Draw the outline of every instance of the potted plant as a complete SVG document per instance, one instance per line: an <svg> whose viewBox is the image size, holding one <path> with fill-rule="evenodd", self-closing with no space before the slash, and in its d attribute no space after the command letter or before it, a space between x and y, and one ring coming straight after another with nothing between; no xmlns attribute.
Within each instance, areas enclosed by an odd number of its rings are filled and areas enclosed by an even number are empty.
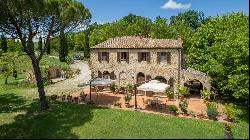
<svg viewBox="0 0 250 140"><path fill-rule="evenodd" d="M233 134L231 129L232 127L232 125L228 123L225 123L224 133L225 139L233 139Z"/></svg>
<svg viewBox="0 0 250 140"><path fill-rule="evenodd" d="M113 92L115 92L117 88L117 85L114 83L112 83L110 87L110 90Z"/></svg>
<svg viewBox="0 0 250 140"><path fill-rule="evenodd" d="M170 105L168 109L168 110L174 114L175 115L177 115L178 108L174 105Z"/></svg>
<svg viewBox="0 0 250 140"><path fill-rule="evenodd" d="M125 102L126 103L124 104L129 105L130 100L132 99L131 94L127 94L124 96Z"/></svg>
<svg viewBox="0 0 250 140"><path fill-rule="evenodd" d="M115 101L114 106L119 106L117 107L121 108L121 103L120 102L116 102Z"/></svg>
<svg viewBox="0 0 250 140"><path fill-rule="evenodd" d="M173 100L174 98L174 90L171 86L171 88L166 89L165 93L169 100Z"/></svg>
<svg viewBox="0 0 250 140"><path fill-rule="evenodd" d="M132 94L133 90L133 85L129 83L127 86L127 92Z"/></svg>

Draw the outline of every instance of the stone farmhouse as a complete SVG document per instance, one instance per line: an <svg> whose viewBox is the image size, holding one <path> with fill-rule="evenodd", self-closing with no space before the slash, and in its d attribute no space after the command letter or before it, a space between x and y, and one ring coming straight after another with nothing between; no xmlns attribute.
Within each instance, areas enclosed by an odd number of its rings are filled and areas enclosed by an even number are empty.
<svg viewBox="0 0 250 140"><path fill-rule="evenodd" d="M92 47L90 53L90 66L93 78L94 77L108 78L116 80L116 84L119 86L125 86L129 83L133 84L136 83L140 83L152 79L157 79L168 84L173 87L177 84L186 85L191 85L198 82L199 88L206 88L210 90L211 87L209 81L209 77L203 73L190 68L186 68L184 64L183 53L182 40L180 39L175 40L171 39L159 39L145 38L137 36L126 36L124 37L118 37L109 39L97 45Z"/></svg>

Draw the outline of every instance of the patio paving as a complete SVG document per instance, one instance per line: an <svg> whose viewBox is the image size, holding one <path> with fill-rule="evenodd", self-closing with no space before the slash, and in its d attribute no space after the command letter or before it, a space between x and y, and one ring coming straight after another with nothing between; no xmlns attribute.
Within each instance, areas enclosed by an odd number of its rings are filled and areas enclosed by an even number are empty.
<svg viewBox="0 0 250 140"><path fill-rule="evenodd" d="M93 102L97 105L109 107L113 108L113 104L116 102L120 102L121 104L121 109L134 109L135 101L135 99L133 95L132 98L130 102L130 108L126 107L124 97L125 94L117 94L113 93L107 89L101 92L98 92L98 95L97 93L92 91L91 98ZM207 108L205 104L202 99L198 96L191 96L187 98L188 100L188 107L189 111L191 111L196 114L206 114L206 110ZM142 110L146 111L163 112L167 112L167 108L163 109L157 109L147 108L146 104L146 100L151 100L156 97L150 97L143 95L138 95L137 98L137 107L141 109ZM85 86L87 87L84 87L80 90L76 92L71 94L74 97L79 97L81 91L84 91L85 94L87 94L86 101L89 101L90 99L89 92L90 94L89 86ZM165 97L161 98L157 98L164 103L166 103L166 106L173 105L177 106L178 108L178 100L172 101ZM220 103L218 106L218 110L221 114L223 111L223 107Z"/></svg>

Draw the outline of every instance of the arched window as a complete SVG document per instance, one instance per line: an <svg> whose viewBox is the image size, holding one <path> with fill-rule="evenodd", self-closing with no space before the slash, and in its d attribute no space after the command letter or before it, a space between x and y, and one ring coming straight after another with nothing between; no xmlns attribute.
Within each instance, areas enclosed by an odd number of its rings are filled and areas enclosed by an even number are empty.
<svg viewBox="0 0 250 140"><path fill-rule="evenodd" d="M103 74L103 78L108 79L110 79L110 73L108 71L104 71Z"/></svg>

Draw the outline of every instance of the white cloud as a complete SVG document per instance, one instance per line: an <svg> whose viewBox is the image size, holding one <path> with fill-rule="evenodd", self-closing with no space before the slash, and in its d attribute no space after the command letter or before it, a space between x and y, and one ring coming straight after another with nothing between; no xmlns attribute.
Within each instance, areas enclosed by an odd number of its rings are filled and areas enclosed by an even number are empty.
<svg viewBox="0 0 250 140"><path fill-rule="evenodd" d="M186 4L178 3L173 0L170 0L167 2L162 6L161 7L161 8L166 9L187 9L191 7L191 3Z"/></svg>

